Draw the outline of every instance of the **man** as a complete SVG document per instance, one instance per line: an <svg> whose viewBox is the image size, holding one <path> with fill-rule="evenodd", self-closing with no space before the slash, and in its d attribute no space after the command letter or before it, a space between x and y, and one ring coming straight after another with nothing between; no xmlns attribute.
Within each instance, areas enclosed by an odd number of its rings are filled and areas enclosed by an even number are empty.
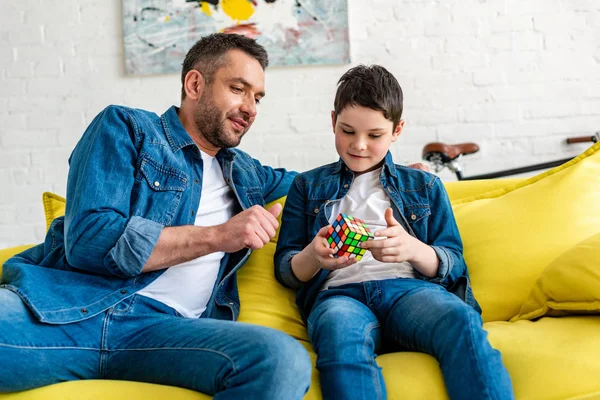
<svg viewBox="0 0 600 400"><path fill-rule="evenodd" d="M118 379L178 386L213 395L218 399L300 399L307 392L312 368L307 353L292 337L268 328L233 322L240 312L235 272L245 263L252 249L259 249L274 236L281 205L265 210L265 203L285 195L295 174L264 166L241 151L234 150L257 116L256 105L264 95L264 70L268 64L267 52L255 41L238 35L217 34L203 38L191 48L183 63L181 108L172 107L160 117L150 112L117 106L107 107L92 121L71 155L67 189L66 217L54 220L44 243L10 259L4 266L0 294L0 392L18 391L75 379Z"/></svg>

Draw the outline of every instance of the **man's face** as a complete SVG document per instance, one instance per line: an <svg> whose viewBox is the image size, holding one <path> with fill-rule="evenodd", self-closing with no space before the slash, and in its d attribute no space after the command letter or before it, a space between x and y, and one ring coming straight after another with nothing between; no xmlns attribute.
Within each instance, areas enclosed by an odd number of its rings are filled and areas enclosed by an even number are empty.
<svg viewBox="0 0 600 400"><path fill-rule="evenodd" d="M254 121L257 114L257 104L264 95L264 71L257 60L241 51L237 50L227 52L227 62L215 72L211 83L206 85L194 111L194 120L200 134L212 145L219 148L227 148L237 146Z"/></svg>
<svg viewBox="0 0 600 400"><path fill-rule="evenodd" d="M336 117L332 110L332 123L335 136L335 145L338 153L348 168L356 174L372 171L380 166L391 145L399 136L404 124L402 119L394 130L393 122L385 118L384 114L380 111L360 106L347 106Z"/></svg>

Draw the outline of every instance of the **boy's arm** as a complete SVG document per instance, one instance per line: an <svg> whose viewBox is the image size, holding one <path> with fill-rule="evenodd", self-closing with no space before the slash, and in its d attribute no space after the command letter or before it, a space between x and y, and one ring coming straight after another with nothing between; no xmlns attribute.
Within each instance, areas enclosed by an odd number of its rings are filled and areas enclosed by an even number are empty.
<svg viewBox="0 0 600 400"><path fill-rule="evenodd" d="M275 266L275 275L278 281L284 286L296 289L302 286L305 283L297 278L292 269L291 261L294 256L302 251L308 243L306 236L307 228L307 222L304 213L304 197L302 179L298 175L293 181L290 187L283 212L282 219L276 251L274 256Z"/></svg>
<svg viewBox="0 0 600 400"><path fill-rule="evenodd" d="M465 274L467 268L463 255L463 245L452 209L450 201L442 182L436 177L430 198L430 204L432 213L428 221L428 243L435 252L439 260L439 267L436 275L432 278L420 274L419 278L438 283L446 287L450 287L458 278Z"/></svg>

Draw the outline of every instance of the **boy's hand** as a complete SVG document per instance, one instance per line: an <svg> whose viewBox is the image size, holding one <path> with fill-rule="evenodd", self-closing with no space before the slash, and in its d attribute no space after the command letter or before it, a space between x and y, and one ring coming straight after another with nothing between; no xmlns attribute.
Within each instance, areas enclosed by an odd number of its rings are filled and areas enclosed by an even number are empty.
<svg viewBox="0 0 600 400"><path fill-rule="evenodd" d="M392 208L387 208L385 212L385 219L388 227L374 233L375 237L386 237L386 239L378 240L371 240L361 243L360 247L369 250L375 259L381 262L397 262L412 261L415 257L416 252L423 243L408 234L400 224L394 217Z"/></svg>
<svg viewBox="0 0 600 400"><path fill-rule="evenodd" d="M322 269L333 270L344 268L356 263L356 259L345 256L336 258L332 256L337 252L330 247L327 241L327 231L332 226L328 225L319 230L319 231L309 246L305 247L312 253L315 265Z"/></svg>

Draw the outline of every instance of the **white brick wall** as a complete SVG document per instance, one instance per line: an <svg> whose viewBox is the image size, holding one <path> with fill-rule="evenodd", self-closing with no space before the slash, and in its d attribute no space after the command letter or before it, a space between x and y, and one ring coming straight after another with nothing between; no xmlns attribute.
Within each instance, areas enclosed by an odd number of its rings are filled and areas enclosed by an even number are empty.
<svg viewBox="0 0 600 400"><path fill-rule="evenodd" d="M481 145L482 151L464 161L467 175L571 156L585 149L586 145L566 146L563 142L567 136L590 134L600 129L600 1L596 0L349 0L352 62L380 63L395 73L405 92L406 132L393 150L398 162L419 162L422 145L435 140L450 142L475 141ZM43 241L44 229L41 195L44 190L64 195L68 154L91 119L108 104L123 104L161 112L179 100L179 76L175 74L139 78L124 75L121 0L66 0L54 3L36 0L3 0L0 21L0 247ZM349 67L341 66L271 68L267 74L267 96L263 102L257 122L241 147L268 164L304 170L336 159L329 118L337 78ZM447 172L440 175L445 179L453 179Z"/></svg>

